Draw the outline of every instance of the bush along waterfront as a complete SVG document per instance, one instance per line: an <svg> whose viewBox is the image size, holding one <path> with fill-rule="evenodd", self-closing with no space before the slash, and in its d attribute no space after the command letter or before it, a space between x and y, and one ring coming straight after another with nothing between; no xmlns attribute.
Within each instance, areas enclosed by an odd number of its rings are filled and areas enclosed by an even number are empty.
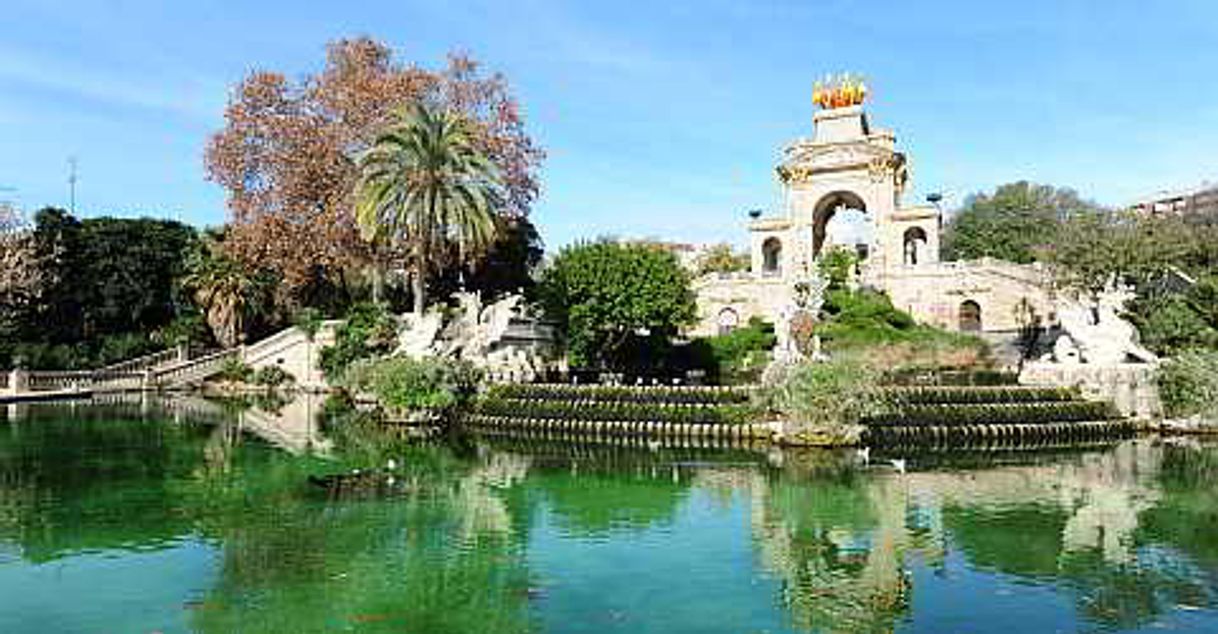
<svg viewBox="0 0 1218 634"><path fill-rule="evenodd" d="M1160 395L1166 416L1179 419L1192 419L1202 427L1212 427L1218 424L1218 352L1203 350L1190 350L1164 363L1160 369L1158 380Z"/></svg>

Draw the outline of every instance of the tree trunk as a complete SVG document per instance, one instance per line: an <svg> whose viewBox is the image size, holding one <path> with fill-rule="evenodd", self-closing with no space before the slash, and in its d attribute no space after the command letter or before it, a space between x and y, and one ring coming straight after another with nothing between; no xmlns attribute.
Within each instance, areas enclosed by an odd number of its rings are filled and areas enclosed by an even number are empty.
<svg viewBox="0 0 1218 634"><path fill-rule="evenodd" d="M436 199L433 191L428 197L428 213L426 218L422 219L419 229L419 238L415 248L416 272L414 279L414 312L421 317L426 305L426 281L428 257L428 250L430 243L430 230L435 218Z"/></svg>
<svg viewBox="0 0 1218 634"><path fill-rule="evenodd" d="M421 316L425 306L425 293L426 283L425 278L426 272L425 258L422 253L422 246L415 249L415 266L416 270L412 281L413 309L414 313Z"/></svg>

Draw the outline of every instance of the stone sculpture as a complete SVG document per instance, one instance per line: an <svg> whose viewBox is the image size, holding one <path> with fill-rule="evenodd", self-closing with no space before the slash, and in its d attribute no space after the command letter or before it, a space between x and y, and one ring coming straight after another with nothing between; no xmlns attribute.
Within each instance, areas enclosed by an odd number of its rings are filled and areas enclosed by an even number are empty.
<svg viewBox="0 0 1218 634"><path fill-rule="evenodd" d="M547 366L542 341L520 342L508 341L509 327L516 321L527 323L531 332L540 333L545 332L526 313L522 295L510 295L484 307L477 293L457 293L458 308L454 311L445 306L433 306L421 317L407 315L403 317L395 353L415 358L430 357L462 359L484 369L493 380L528 382L534 380Z"/></svg>
<svg viewBox="0 0 1218 634"><path fill-rule="evenodd" d="M1104 294L1096 304L1092 305L1075 300L1058 303L1057 314L1064 334L1055 342L1052 359L1060 363L1081 363L1095 365L1115 365L1129 362L1154 363L1158 361L1158 357L1138 343L1138 333L1133 325L1119 316L1119 310L1129 298L1129 292L1115 291Z"/></svg>

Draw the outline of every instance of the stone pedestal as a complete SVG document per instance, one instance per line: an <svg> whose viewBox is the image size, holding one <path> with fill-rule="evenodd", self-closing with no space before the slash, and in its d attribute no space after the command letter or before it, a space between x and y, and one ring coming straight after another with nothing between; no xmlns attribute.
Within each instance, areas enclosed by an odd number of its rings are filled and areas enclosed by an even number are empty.
<svg viewBox="0 0 1218 634"><path fill-rule="evenodd" d="M8 388L7 392L14 395L26 392L28 391L29 377L28 371L20 368L15 368L9 374Z"/></svg>

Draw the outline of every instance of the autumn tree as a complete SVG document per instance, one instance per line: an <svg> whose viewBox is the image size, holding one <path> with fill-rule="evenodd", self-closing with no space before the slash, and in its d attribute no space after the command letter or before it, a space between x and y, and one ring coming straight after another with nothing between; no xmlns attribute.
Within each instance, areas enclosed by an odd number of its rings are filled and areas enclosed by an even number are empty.
<svg viewBox="0 0 1218 634"><path fill-rule="evenodd" d="M6 204L0 204L0 340L11 341L17 340L34 321L34 314L46 289L46 275L32 230L14 208Z"/></svg>
<svg viewBox="0 0 1218 634"><path fill-rule="evenodd" d="M282 277L281 300L298 303L300 290L316 283L318 277L342 278L346 271L367 266L375 255L359 236L353 212L359 157L392 121L393 113L410 104L423 102L462 114L470 123L474 145L497 167L506 192L494 211L502 217L524 217L538 193L536 170L543 155L526 133L520 109L505 80L500 74L484 74L475 60L463 55L451 55L445 68L433 70L396 60L388 46L365 37L331 42L323 70L293 82L280 72L254 71L236 87L225 112L226 126L211 138L204 157L209 178L227 190L231 230L225 245L231 254L253 269L270 269Z"/></svg>

